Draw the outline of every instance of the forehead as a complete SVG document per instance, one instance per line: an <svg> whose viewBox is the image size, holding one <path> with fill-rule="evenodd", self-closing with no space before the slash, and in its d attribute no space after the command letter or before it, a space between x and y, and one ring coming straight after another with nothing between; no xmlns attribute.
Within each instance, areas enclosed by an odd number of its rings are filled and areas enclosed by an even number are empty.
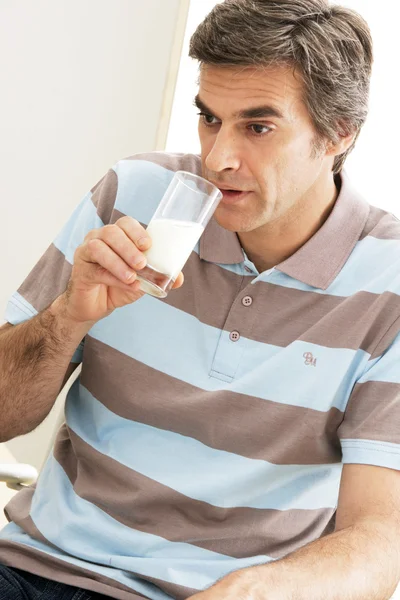
<svg viewBox="0 0 400 600"><path fill-rule="evenodd" d="M288 119L293 119L297 115L305 111L303 100L304 87L300 75L290 66L262 67L242 66L224 66L202 65L200 70L199 87L199 97L211 109L223 109L225 114L232 111L258 105L273 105Z"/></svg>

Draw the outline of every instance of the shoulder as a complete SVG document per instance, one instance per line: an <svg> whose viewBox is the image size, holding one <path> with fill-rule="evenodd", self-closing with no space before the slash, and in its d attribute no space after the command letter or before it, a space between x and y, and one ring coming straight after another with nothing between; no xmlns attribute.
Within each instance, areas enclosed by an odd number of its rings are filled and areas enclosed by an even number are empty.
<svg viewBox="0 0 400 600"><path fill-rule="evenodd" d="M400 241L400 221L397 217L390 213L373 205L369 205L369 215L359 240L361 240L368 236L376 239L385 240L396 240Z"/></svg>
<svg viewBox="0 0 400 600"><path fill-rule="evenodd" d="M148 223L162 198L175 172L182 170L201 175L201 158L196 154L170 153L155 151L148 153L136 154L118 161L113 168L117 181L117 191L114 209L114 217L125 215L132 216L143 224Z"/></svg>
<svg viewBox="0 0 400 600"><path fill-rule="evenodd" d="M395 295L392 299L398 313L400 313L400 220L392 214L382 209L370 204L369 209L369 214L353 255L355 259L353 273L354 278L363 281L362 289L373 293Z"/></svg>
<svg viewBox="0 0 400 600"><path fill-rule="evenodd" d="M164 174L168 180L174 172L181 170L187 171L201 176L201 161L200 156L195 154L175 153L170 153L157 151L146 153L139 153L125 158L119 161L113 168L119 178L133 174L145 177L150 174L156 174L162 177Z"/></svg>
<svg viewBox="0 0 400 600"><path fill-rule="evenodd" d="M360 257L367 261L369 267L375 279L379 276L379 278L382 282L386 279L390 289L396 280L397 293L400 293L400 221L397 217L390 213L373 205L369 205L369 214L358 242L361 252Z"/></svg>

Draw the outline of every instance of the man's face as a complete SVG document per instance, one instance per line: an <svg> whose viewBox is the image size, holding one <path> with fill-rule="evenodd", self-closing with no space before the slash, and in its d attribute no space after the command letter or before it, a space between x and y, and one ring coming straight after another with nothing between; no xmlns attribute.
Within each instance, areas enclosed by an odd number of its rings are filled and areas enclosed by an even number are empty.
<svg viewBox="0 0 400 600"><path fill-rule="evenodd" d="M291 67L262 68L248 67L220 67L204 65L201 70L199 92L196 101L201 113L199 121L199 134L201 145L203 176L225 190L241 190L237 192L224 191L224 196L215 213L215 218L219 224L229 230L239 232L249 232L280 219L297 219L296 213L301 212L313 196L321 181L332 176L333 157L315 149L316 134L302 98L303 86L300 77L294 75Z"/></svg>

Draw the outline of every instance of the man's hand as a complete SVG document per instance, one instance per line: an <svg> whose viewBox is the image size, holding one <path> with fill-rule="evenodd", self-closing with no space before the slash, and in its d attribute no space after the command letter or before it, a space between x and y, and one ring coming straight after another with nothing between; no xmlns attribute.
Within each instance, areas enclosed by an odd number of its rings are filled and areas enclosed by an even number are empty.
<svg viewBox="0 0 400 600"><path fill-rule="evenodd" d="M137 274L146 264L146 256L142 253L151 247L151 239L139 222L128 216L119 219L115 224L102 227L88 233L82 245L77 248L74 257L74 264L67 290L62 296L63 308L66 316L76 322L95 322L109 315L113 310L131 303L141 298L144 294L139 288L139 283L136 279ZM179 288L183 282L183 274L180 273L172 288Z"/></svg>
<svg viewBox="0 0 400 600"><path fill-rule="evenodd" d="M191 597L195 600L293 600L387 600L391 598L400 580L400 471L370 465L344 464L336 520L336 531L307 545L279 560L247 568L231 573L208 589Z"/></svg>

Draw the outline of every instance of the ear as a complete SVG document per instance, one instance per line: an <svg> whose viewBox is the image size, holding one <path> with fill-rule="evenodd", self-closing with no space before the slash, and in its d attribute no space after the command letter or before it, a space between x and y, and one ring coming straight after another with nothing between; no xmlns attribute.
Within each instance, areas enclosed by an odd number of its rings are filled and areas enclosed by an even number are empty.
<svg viewBox="0 0 400 600"><path fill-rule="evenodd" d="M342 154L348 150L351 146L355 140L357 136L357 132L353 130L350 131L348 126L343 123L338 123L337 134L338 138L336 142L330 141L327 143L326 152L326 156L337 156Z"/></svg>

